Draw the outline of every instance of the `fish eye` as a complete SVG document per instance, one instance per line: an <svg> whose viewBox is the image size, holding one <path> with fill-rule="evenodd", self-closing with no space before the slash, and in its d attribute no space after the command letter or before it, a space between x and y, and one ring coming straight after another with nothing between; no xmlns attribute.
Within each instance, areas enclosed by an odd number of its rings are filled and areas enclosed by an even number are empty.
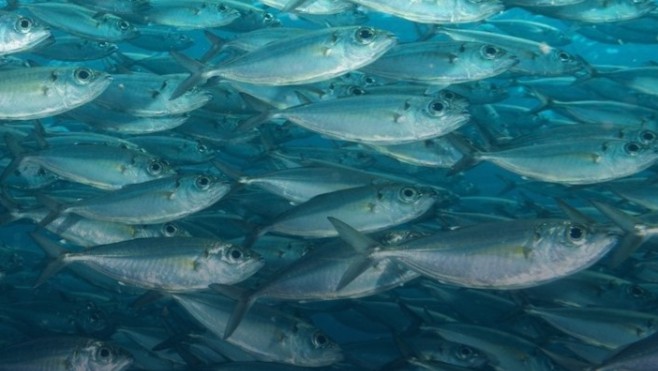
<svg viewBox="0 0 658 371"><path fill-rule="evenodd" d="M166 223L163 227L163 231L165 236L170 237L176 235L178 232L178 227L174 224L170 223Z"/></svg>
<svg viewBox="0 0 658 371"><path fill-rule="evenodd" d="M400 200L404 202L409 202L413 201L418 197L419 193L416 189L409 187L405 187L400 190L399 195Z"/></svg>
<svg viewBox="0 0 658 371"><path fill-rule="evenodd" d="M586 233L586 230L584 226L576 224L573 224L568 228L567 233L568 238L573 242L578 242L582 241L585 237Z"/></svg>
<svg viewBox="0 0 658 371"><path fill-rule="evenodd" d="M164 168L164 164L163 164L159 161L156 160L151 162L148 167L148 172L152 175L157 175L161 174Z"/></svg>
<svg viewBox="0 0 658 371"><path fill-rule="evenodd" d="M641 287L637 285L633 285L628 288L628 293L632 296L636 298L640 298L645 296L646 294L646 290L645 290Z"/></svg>
<svg viewBox="0 0 658 371"><path fill-rule="evenodd" d="M109 360L112 354L112 352L108 347L102 346L101 347L97 349L96 354L99 360L100 360L104 362L110 361Z"/></svg>
<svg viewBox="0 0 658 371"><path fill-rule="evenodd" d="M243 255L242 251L237 248L233 247L227 251L227 255L230 259L231 261L236 262L240 260L243 256Z"/></svg>
<svg viewBox="0 0 658 371"><path fill-rule="evenodd" d="M108 42L104 41L99 41L97 44L97 46L100 48L104 48L102 49L109 47L110 44Z"/></svg>
<svg viewBox="0 0 658 371"><path fill-rule="evenodd" d="M483 45L480 50L481 54L485 59L489 59L490 60L494 59L501 53L500 49L492 45Z"/></svg>
<svg viewBox="0 0 658 371"><path fill-rule="evenodd" d="M196 187L201 190L207 190L210 186L211 181L208 177L204 176L200 176L196 178L195 183Z"/></svg>
<svg viewBox="0 0 658 371"><path fill-rule="evenodd" d="M356 40L362 44L369 44L373 40L375 36L375 32L374 29L367 27L361 27L355 32L355 36Z"/></svg>
<svg viewBox="0 0 658 371"><path fill-rule="evenodd" d="M629 142L625 144L624 149L627 154L632 155L636 155L641 149L642 148L640 144L636 142Z"/></svg>
<svg viewBox="0 0 658 371"><path fill-rule="evenodd" d="M199 143L197 146L197 151L200 153L208 153L210 151L209 147L204 144Z"/></svg>
<svg viewBox="0 0 658 371"><path fill-rule="evenodd" d="M559 60L563 62L568 62L572 60L573 59L571 55L566 52L563 51L558 54L558 56Z"/></svg>
<svg viewBox="0 0 658 371"><path fill-rule="evenodd" d="M652 142L656 140L657 135L655 132L648 130L644 130L640 135L640 137L643 143L647 144Z"/></svg>
<svg viewBox="0 0 658 371"><path fill-rule="evenodd" d="M449 100L451 100L455 98L456 96L454 93L448 90L445 90L441 92L441 96L446 99Z"/></svg>
<svg viewBox="0 0 658 371"><path fill-rule="evenodd" d="M129 30L131 28L131 24L128 21L122 20L118 22L118 28L123 31Z"/></svg>
<svg viewBox="0 0 658 371"><path fill-rule="evenodd" d="M267 12L263 14L263 19L266 24L272 22L274 20L274 16L270 13L267 13Z"/></svg>
<svg viewBox="0 0 658 371"><path fill-rule="evenodd" d="M370 85L375 83L375 79L372 77L369 76L365 78L364 81L366 84Z"/></svg>
<svg viewBox="0 0 658 371"><path fill-rule="evenodd" d="M90 70L86 68L79 68L74 71L74 76L76 80L80 83L86 83L90 81L93 76L93 72Z"/></svg>
<svg viewBox="0 0 658 371"><path fill-rule="evenodd" d="M33 25L33 21L29 18L25 17L21 17L17 20L16 25L16 30L22 33L26 33L30 31Z"/></svg>
<svg viewBox="0 0 658 371"><path fill-rule="evenodd" d="M445 111L446 107L447 109L447 105L444 101L438 100L434 100L429 103L428 108L431 113L436 114L440 114Z"/></svg>
<svg viewBox="0 0 658 371"><path fill-rule="evenodd" d="M457 350L457 357L462 360L467 359L473 356L474 352L473 349L467 346L461 345Z"/></svg>
<svg viewBox="0 0 658 371"><path fill-rule="evenodd" d="M217 6L217 10L221 12L226 12L230 9L229 8L226 4L222 3L219 3Z"/></svg>
<svg viewBox="0 0 658 371"><path fill-rule="evenodd" d="M312 339L313 345L317 348L322 348L328 345L329 344L329 340L325 335L320 332L315 332Z"/></svg>
<svg viewBox="0 0 658 371"><path fill-rule="evenodd" d="M349 95L358 96L366 94L365 90L357 86L352 86L348 88L348 91Z"/></svg>

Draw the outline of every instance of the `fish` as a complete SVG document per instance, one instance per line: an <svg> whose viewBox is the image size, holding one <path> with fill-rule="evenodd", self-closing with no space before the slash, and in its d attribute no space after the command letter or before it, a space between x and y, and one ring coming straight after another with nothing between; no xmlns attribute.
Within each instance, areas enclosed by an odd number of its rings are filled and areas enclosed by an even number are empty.
<svg viewBox="0 0 658 371"><path fill-rule="evenodd" d="M139 11L129 13L130 17L135 23L155 24L172 27L179 29L190 30L217 27L225 26L236 20L241 16L240 12L223 1L215 0L149 0L147 7L140 8Z"/></svg>
<svg viewBox="0 0 658 371"><path fill-rule="evenodd" d="M270 111L246 121L243 125L244 128L252 127L263 121L278 119L286 119L309 130L337 139L361 143L385 145L403 144L442 136L455 130L468 122L470 116L466 109L468 104L465 99L449 91L442 91L433 96L399 95L358 95L332 100L320 101L276 111Z"/></svg>
<svg viewBox="0 0 658 371"><path fill-rule="evenodd" d="M415 22L435 24L453 24L477 22L494 15L504 9L503 3L495 0L474 3L466 1L455 0L448 3L444 3L434 0L422 0L418 2L401 1L401 2L390 0L381 1L367 0L350 0L359 5L373 9L383 13L389 14Z"/></svg>
<svg viewBox="0 0 658 371"><path fill-rule="evenodd" d="M655 0L596 0L117 0L8 1L0 12L0 368L23 369L282 369L601 370L652 366L658 272L652 241L658 222L654 197L658 110L655 76L658 23ZM99 366L93 348L81 340L99 342L111 360ZM53 345L58 353L44 361Z"/></svg>
<svg viewBox="0 0 658 371"><path fill-rule="evenodd" d="M274 42L214 67L207 67L180 54L172 53L180 63L192 72L191 76L180 84L172 96L173 100L192 87L213 77L242 82L275 86L311 83L329 79L359 68L373 61L395 45L397 40L392 33L363 26L349 26L323 29ZM295 64L295 60L313 58L314 64Z"/></svg>
<svg viewBox="0 0 658 371"><path fill-rule="evenodd" d="M527 143L497 151L485 152L475 155L480 159L488 161L515 173L534 179L562 184L590 184L603 182L621 178L635 174L653 165L656 159L655 143L642 144L633 137L627 139L583 137L562 138L558 137L541 143ZM460 168L458 163L455 168Z"/></svg>
<svg viewBox="0 0 658 371"><path fill-rule="evenodd" d="M112 81L112 76L104 72L82 67L34 67L0 71L0 103L4 108L0 114L0 119L7 120L29 120L43 118L63 113L92 101L104 92L110 85Z"/></svg>
<svg viewBox="0 0 658 371"><path fill-rule="evenodd" d="M80 252L68 252L42 235L33 232L32 236L47 253L55 258L44 270L35 284L36 288L68 265L74 263L86 266L123 284L151 290L174 292L201 290L213 283L222 284L232 284L242 281L257 272L263 265L262 259L254 253L222 241L189 237L151 238L138 238L106 245L98 245Z"/></svg>
<svg viewBox="0 0 658 371"><path fill-rule="evenodd" d="M33 52L46 58L50 58L55 60L78 61L97 60L109 56L120 48L114 43L106 41L91 40L75 36L68 36L57 36L54 40L54 42L47 45L36 47Z"/></svg>
<svg viewBox="0 0 658 371"><path fill-rule="evenodd" d="M252 238L268 233L288 235L311 238L337 237L338 233L327 220L327 216L337 216L346 220L362 232L371 232L381 230L413 220L425 214L433 205L437 196L437 192L430 188L396 184L386 184L382 185L371 185L335 191L317 196L284 212L278 216L270 223L260 228ZM246 244L250 244L250 238Z"/></svg>
<svg viewBox="0 0 658 371"><path fill-rule="evenodd" d="M66 364L72 369L79 368L125 370L131 367L133 359L127 351L111 343L95 339L80 337L60 337L43 337L14 344L0 352L0 369L5 370L27 369L42 370L61 367L62 364Z"/></svg>
<svg viewBox="0 0 658 371"><path fill-rule="evenodd" d="M82 6L71 3L32 3L24 6L41 21L55 28L74 35L100 41L117 42L137 37L139 34L135 26L128 21L118 16L105 12L100 13Z"/></svg>
<svg viewBox="0 0 658 371"><path fill-rule="evenodd" d="M474 42L439 42L427 41L416 43L410 43L398 45L369 65L365 66L362 70L368 73L392 79L428 84L448 85L480 80L498 75L505 72L518 63L516 56L502 48L493 45Z"/></svg>
<svg viewBox="0 0 658 371"><path fill-rule="evenodd" d="M32 18L18 15L10 12L0 11L0 56L3 56L30 50L47 44L52 35L50 31L42 25L35 22Z"/></svg>
<svg viewBox="0 0 658 371"><path fill-rule="evenodd" d="M342 278L338 288L342 287L358 277L361 272L380 259L392 259L424 276L463 287L505 290L531 287L556 280L587 268L597 262L619 242L619 234L613 229L595 225L585 225L567 220L553 219L515 220L480 224L462 228L449 232L440 232L431 236L420 238L393 248L379 249L366 237L341 220L332 217L330 221L342 238L362 254L362 258L355 261ZM557 261L561 261L560 265L555 265Z"/></svg>
<svg viewBox="0 0 658 371"><path fill-rule="evenodd" d="M316 367L327 366L338 362L343 359L341 348L328 337L309 323L305 321L285 313L276 311L270 308L262 307L253 308L245 317L241 324L231 336L225 339L230 343L235 345L254 356L258 360L302 366ZM221 324L226 322L230 313L230 302L213 297L193 297L188 295L176 294L172 298L179 304L207 329L222 339L223 333Z"/></svg>
<svg viewBox="0 0 658 371"><path fill-rule="evenodd" d="M175 171L165 162L154 156L141 151L104 145L83 144L63 146L54 146L31 153L26 151L15 143L11 143L12 151L16 157L6 168L0 177L0 181L6 178L9 174L23 163L29 163L56 174L59 178L105 190L115 190L120 189L127 185L149 181L174 175Z"/></svg>
<svg viewBox="0 0 658 371"><path fill-rule="evenodd" d="M214 177L201 174L188 174L186 175L172 176L127 186L115 191L75 202L69 205L61 204L54 200L41 195L40 200L51 210L50 214L40 221L40 226L46 226L59 216L69 214L74 214L96 220L129 224L153 224L170 222L206 208L218 201L226 195L230 189L230 185Z"/></svg>

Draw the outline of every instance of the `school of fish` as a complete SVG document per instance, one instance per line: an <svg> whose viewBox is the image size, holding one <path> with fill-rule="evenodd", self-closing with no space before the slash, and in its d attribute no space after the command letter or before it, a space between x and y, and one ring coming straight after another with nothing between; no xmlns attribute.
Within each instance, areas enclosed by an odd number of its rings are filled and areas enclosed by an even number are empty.
<svg viewBox="0 0 658 371"><path fill-rule="evenodd" d="M657 0L6 0L0 16L0 371L31 370L568 370L658 370L658 256L651 240L658 232L658 4Z"/></svg>

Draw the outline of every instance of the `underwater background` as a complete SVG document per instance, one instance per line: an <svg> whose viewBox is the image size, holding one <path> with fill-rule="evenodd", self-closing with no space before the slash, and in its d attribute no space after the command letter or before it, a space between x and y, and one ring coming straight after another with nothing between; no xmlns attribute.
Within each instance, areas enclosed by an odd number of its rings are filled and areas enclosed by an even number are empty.
<svg viewBox="0 0 658 371"><path fill-rule="evenodd" d="M651 237L656 234L658 135L658 3L650 0L318 0L294 1L272 0L7 1L0 13L0 129L3 137L0 182L0 370L294 370L299 369L378 370L658 370L658 267Z"/></svg>

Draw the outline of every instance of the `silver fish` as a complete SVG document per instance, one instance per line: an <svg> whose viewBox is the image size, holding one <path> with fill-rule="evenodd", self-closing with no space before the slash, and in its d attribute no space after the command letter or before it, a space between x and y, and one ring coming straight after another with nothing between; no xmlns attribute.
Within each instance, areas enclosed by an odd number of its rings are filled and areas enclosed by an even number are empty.
<svg viewBox="0 0 658 371"><path fill-rule="evenodd" d="M70 205L61 205L46 198L41 199L53 212L39 223L45 226L61 214L75 214L92 219L131 224L155 224L173 221L208 207L221 199L230 189L229 185L211 176L190 174L164 178L152 181L127 186L119 190L79 201Z"/></svg>
<svg viewBox="0 0 658 371"><path fill-rule="evenodd" d="M35 23L31 18L8 12L0 11L0 55L4 55L26 51L47 43L46 40L50 38L51 34L49 30Z"/></svg>
<svg viewBox="0 0 658 371"><path fill-rule="evenodd" d="M3 108L0 114L0 119L9 120L28 120L47 117L59 114L80 106L93 100L105 91L111 83L111 76L102 72L83 67L36 67L0 71L0 104Z"/></svg>
<svg viewBox="0 0 658 371"><path fill-rule="evenodd" d="M199 83L204 82L213 77L256 84L271 85L287 85L311 83L326 80L360 68L375 60L396 44L397 40L392 33L367 27L352 26L323 29L309 32L296 37L280 40L230 60L216 67L206 67L177 53L177 59L194 74L180 85L171 97L175 98ZM312 59L315 63L295 63L301 59Z"/></svg>
<svg viewBox="0 0 658 371"><path fill-rule="evenodd" d="M309 130L334 138L362 143L387 145L408 143L433 138L450 133L465 124L470 117L466 110L468 104L466 100L448 91L442 91L434 96L394 95L360 95L310 103L305 105L266 113L245 122L244 126L249 127L269 119L286 119Z"/></svg>
<svg viewBox="0 0 658 371"><path fill-rule="evenodd" d="M70 3L47 2L45 3L33 3L26 5L27 9L44 23L68 33L87 38L101 41L116 42L133 38L138 36L138 32L134 25L122 18L108 13L100 13L82 6Z"/></svg>
<svg viewBox="0 0 658 371"><path fill-rule="evenodd" d="M258 271L264 264L259 255L223 241L188 237L152 238L140 238L104 245L98 245L80 252L68 252L48 238L37 233L31 235L43 249L55 259L44 269L35 286L39 286L62 269L72 263L84 265L123 284L148 289L178 292L201 290L214 283L225 284L233 284L243 281Z"/></svg>
<svg viewBox="0 0 658 371"><path fill-rule="evenodd" d="M246 314L241 324L226 341L240 348L254 356L258 360L303 366L316 367L327 366L341 361L343 357L340 347L320 331L306 321L283 312L279 312L265 306L254 307ZM224 325L228 320L232 307L232 303L217 297L206 297L176 294L171 296L194 318L212 333L221 338L224 334Z"/></svg>
<svg viewBox="0 0 658 371"><path fill-rule="evenodd" d="M60 337L43 337L15 344L2 350L0 354L0 370L4 371L17 370L38 370L61 369L64 364L67 369L108 370L121 371L131 367L133 359L129 352L110 343L94 339L79 337Z"/></svg>
<svg viewBox="0 0 658 371"><path fill-rule="evenodd" d="M534 286L553 281L587 268L599 260L617 244L619 237L615 230L597 225L586 225L565 220L553 219L517 220L480 224L417 239L394 248L372 249L376 244L343 222L332 218L332 222L342 237L364 256L361 261L356 260L351 269L347 271L338 288L350 282L374 262L383 259L392 259L428 277L463 287L497 289L514 289Z"/></svg>
<svg viewBox="0 0 658 371"><path fill-rule="evenodd" d="M476 1L462 0L450 0L450 1L438 0L351 0L352 2L378 11L384 13L389 14L415 22L421 23L440 24L452 24L476 22L480 21L504 10L503 4L497 0Z"/></svg>

